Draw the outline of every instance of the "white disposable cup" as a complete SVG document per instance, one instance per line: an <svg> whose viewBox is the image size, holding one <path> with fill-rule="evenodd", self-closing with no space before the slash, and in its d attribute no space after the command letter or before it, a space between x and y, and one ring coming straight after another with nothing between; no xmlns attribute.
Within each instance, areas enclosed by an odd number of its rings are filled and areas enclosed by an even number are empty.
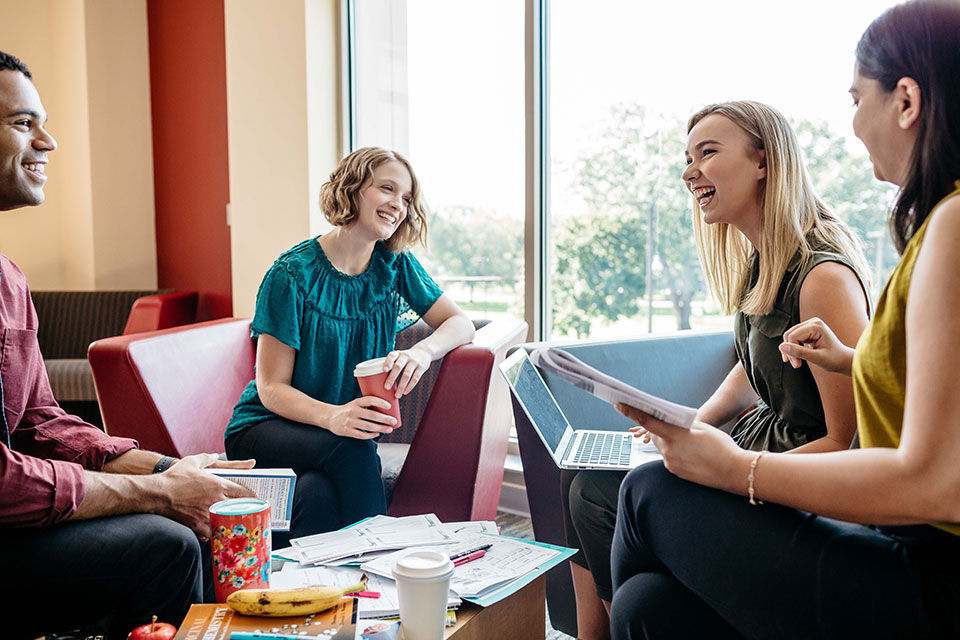
<svg viewBox="0 0 960 640"><path fill-rule="evenodd" d="M440 552L427 550L417 550L404 555L394 563L393 574L396 581L399 601L399 610L404 640L443 640L450 580L454 570L454 566L448 555Z"/></svg>

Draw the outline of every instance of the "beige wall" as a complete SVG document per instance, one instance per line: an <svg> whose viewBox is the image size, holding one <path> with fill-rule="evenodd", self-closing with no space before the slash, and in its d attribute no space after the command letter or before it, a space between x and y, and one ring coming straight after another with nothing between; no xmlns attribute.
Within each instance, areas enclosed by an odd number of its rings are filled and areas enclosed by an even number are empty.
<svg viewBox="0 0 960 640"><path fill-rule="evenodd" d="M268 4L253 0L235 0L225 3L230 178L233 315L252 317L256 293L263 275L279 254L312 234L311 211L316 229L318 213L315 203L320 183L335 165L338 155L338 25L337 0L276 0Z"/></svg>
<svg viewBox="0 0 960 640"><path fill-rule="evenodd" d="M27 274L34 289L154 288L156 284L156 256L154 227L147 40L145 0L34 0L29 3L0 0L0 42L6 51L22 58L31 68L50 120L47 126L61 146L50 156L46 202L39 206L0 214L0 250L16 261Z"/></svg>

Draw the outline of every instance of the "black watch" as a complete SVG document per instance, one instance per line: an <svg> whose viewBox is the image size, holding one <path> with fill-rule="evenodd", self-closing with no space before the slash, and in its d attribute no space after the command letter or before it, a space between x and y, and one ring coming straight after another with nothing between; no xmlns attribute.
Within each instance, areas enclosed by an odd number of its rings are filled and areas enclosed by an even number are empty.
<svg viewBox="0 0 960 640"><path fill-rule="evenodd" d="M178 461L176 458L169 456L164 456L159 459L152 472L153 473L160 473L167 470L171 466Z"/></svg>

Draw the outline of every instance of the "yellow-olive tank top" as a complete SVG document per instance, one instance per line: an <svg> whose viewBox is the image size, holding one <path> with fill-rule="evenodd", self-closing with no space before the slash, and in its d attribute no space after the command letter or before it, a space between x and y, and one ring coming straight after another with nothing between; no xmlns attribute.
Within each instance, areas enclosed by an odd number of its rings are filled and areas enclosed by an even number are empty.
<svg viewBox="0 0 960 640"><path fill-rule="evenodd" d="M895 448L899 446L903 424L906 387L906 308L912 274L930 219L934 216L932 212L909 240L899 261L878 300L872 320L857 343L852 372L857 414L858 430L861 447L878 447ZM960 535L960 524L931 523L939 528L955 535ZM956 189L937 204L960 193L960 181L956 181Z"/></svg>

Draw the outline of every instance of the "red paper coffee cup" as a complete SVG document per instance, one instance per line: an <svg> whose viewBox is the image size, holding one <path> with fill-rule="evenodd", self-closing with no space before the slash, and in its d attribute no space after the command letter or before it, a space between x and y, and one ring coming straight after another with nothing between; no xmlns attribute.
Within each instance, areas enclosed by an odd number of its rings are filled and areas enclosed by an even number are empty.
<svg viewBox="0 0 960 640"><path fill-rule="evenodd" d="M397 421L393 428L399 428L401 424L399 402L395 394L395 389L386 389L384 386L389 372L383 370L385 358L377 358L357 364L354 371L363 396L375 396L385 400L391 404L390 410L382 410L375 407L370 407L379 412L392 416Z"/></svg>
<svg viewBox="0 0 960 640"><path fill-rule="evenodd" d="M215 596L218 602L224 603L229 594L240 589L265 588L269 586L271 559L270 507L267 501L257 498L235 498L214 503L209 509L211 524L211 545L213 561Z"/></svg>

